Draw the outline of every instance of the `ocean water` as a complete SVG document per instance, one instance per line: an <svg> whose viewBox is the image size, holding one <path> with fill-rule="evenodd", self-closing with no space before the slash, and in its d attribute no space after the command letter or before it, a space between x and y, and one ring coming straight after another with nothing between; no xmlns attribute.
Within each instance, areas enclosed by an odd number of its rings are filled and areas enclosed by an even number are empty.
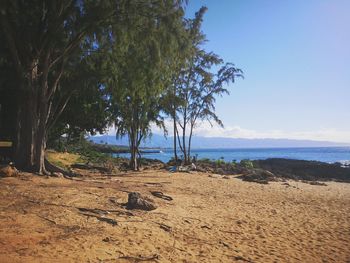
<svg viewBox="0 0 350 263"><path fill-rule="evenodd" d="M315 147L311 148L258 148L254 149L250 148L240 149L192 149L192 156L197 156L198 159L205 158L213 160L223 159L225 161L230 161L235 160L238 162L243 159L248 159L252 160L272 158L283 158L305 160L310 160L326 162L330 163L337 162L345 163L350 162L350 147L322 147L318 148ZM167 163L173 156L173 149L165 149L158 153L143 153L141 157L160 160ZM125 157L129 157L129 154L115 154L115 156ZM179 151L178 155L181 159L181 154Z"/></svg>

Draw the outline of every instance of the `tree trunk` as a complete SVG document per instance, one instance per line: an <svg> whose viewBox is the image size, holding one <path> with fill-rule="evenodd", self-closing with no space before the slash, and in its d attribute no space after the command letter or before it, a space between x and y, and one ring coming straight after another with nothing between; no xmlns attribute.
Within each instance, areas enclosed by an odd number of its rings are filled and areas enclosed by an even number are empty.
<svg viewBox="0 0 350 263"><path fill-rule="evenodd" d="M183 147L182 145L184 157L184 164L188 164L187 159L186 141L186 116L184 119L184 123L182 133L182 141ZM186 111L185 112L186 114Z"/></svg>
<svg viewBox="0 0 350 263"><path fill-rule="evenodd" d="M191 146L192 140L193 130L194 124L192 123L191 122L190 131L188 145L188 153L187 155L188 159L188 163L192 162L191 161L190 159L191 157Z"/></svg>
<svg viewBox="0 0 350 263"><path fill-rule="evenodd" d="M29 97L26 102L19 106L19 110L17 124L17 137L15 143L15 152L14 157L15 163L19 168L42 174L46 173L44 161L45 156L46 140L46 127L45 122L39 121L37 118L37 114L34 113L35 109L44 105L38 105L38 104L33 97ZM39 118L41 119L47 117L47 112L45 113L43 109L42 114L45 115Z"/></svg>
<svg viewBox="0 0 350 263"><path fill-rule="evenodd" d="M138 168L137 153L137 139L136 132L133 126L131 129L131 131L129 134L129 144L131 156L130 161L130 168L137 172Z"/></svg>
<svg viewBox="0 0 350 263"><path fill-rule="evenodd" d="M174 153L174 160L176 165L177 163L178 158L177 155L177 149L176 134L176 120L174 115L173 117L173 122L174 128L173 126L174 130L173 131L174 135L173 133L174 139L173 137Z"/></svg>
<svg viewBox="0 0 350 263"><path fill-rule="evenodd" d="M47 76L42 77L41 81L39 81L39 77L36 70L33 69L29 77L31 78L22 83L22 95L17 99L18 107L17 121L14 157L16 166L22 169L42 174L47 174L45 167L45 156L46 140L47 136L46 132L48 116L48 100L46 99L47 83ZM43 83L45 85L39 85Z"/></svg>

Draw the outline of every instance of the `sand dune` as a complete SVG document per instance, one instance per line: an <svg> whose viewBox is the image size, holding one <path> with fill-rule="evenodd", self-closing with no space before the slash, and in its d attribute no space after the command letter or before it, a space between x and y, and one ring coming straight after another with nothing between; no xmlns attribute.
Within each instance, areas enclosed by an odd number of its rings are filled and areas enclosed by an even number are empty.
<svg viewBox="0 0 350 263"><path fill-rule="evenodd" d="M140 172L108 177L97 175L86 177L82 180L70 180L59 178L47 178L24 174L17 178L0 178L0 262L199 262L350 262L350 184L330 182L325 186L315 186L289 180L288 184L277 182L266 185L244 182L235 178L225 179L219 176L210 177L206 174L196 173L170 173L163 171ZM127 210L123 207L129 191L136 191L153 199L157 205L157 209L149 212L132 210ZM77 208L97 208L110 213L97 215L119 222L116 226L83 212ZM152 196L149 191L160 191L172 197L173 201L168 201Z"/></svg>

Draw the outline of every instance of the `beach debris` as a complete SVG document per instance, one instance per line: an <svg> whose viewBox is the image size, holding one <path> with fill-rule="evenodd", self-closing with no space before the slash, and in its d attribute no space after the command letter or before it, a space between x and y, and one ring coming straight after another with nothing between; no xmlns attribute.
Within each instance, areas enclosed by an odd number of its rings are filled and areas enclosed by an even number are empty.
<svg viewBox="0 0 350 263"><path fill-rule="evenodd" d="M312 185L327 186L327 184L322 182L316 181L312 181L302 180L301 182Z"/></svg>
<svg viewBox="0 0 350 263"><path fill-rule="evenodd" d="M168 169L169 172L176 172L177 170L177 166L170 166Z"/></svg>
<svg viewBox="0 0 350 263"><path fill-rule="evenodd" d="M109 237L107 237L101 240L104 242L110 242L111 240L111 238Z"/></svg>
<svg viewBox="0 0 350 263"><path fill-rule="evenodd" d="M110 196L109 201L114 204L118 204L118 199L115 197L111 197Z"/></svg>
<svg viewBox="0 0 350 263"><path fill-rule="evenodd" d="M151 191L151 194L156 197L169 201L172 201L173 199L173 198L167 195L165 195L161 192L157 191Z"/></svg>
<svg viewBox="0 0 350 263"><path fill-rule="evenodd" d="M82 212L89 212L91 213L103 215L110 214L110 212L106 210L99 209L93 208L95 209L85 208L79 207L78 210Z"/></svg>
<svg viewBox="0 0 350 263"><path fill-rule="evenodd" d="M191 167L185 166L179 166L178 169L179 172L185 172L189 173L191 169L189 168Z"/></svg>
<svg viewBox="0 0 350 263"><path fill-rule="evenodd" d="M145 261L152 261L157 260L159 259L159 255L157 254L153 254L155 255L147 256L140 256L142 255L136 256L122 256L118 258L121 259L134 260L134 262Z"/></svg>
<svg viewBox="0 0 350 263"><path fill-rule="evenodd" d="M224 241L220 240L219 243L220 244L221 244L226 247L229 248L231 247L226 243Z"/></svg>
<svg viewBox="0 0 350 263"><path fill-rule="evenodd" d="M18 176L19 172L18 171L12 164L11 162L9 165L4 166L0 167L0 176L5 177L14 177Z"/></svg>
<svg viewBox="0 0 350 263"><path fill-rule="evenodd" d="M191 168L194 172L197 168L196 165L193 163L191 163Z"/></svg>
<svg viewBox="0 0 350 263"><path fill-rule="evenodd" d="M94 217L100 221L105 222L112 225L113 226L119 225L118 224L118 222L116 220L102 216L94 215L96 214L81 212L83 213L79 213L81 214L89 217Z"/></svg>
<svg viewBox="0 0 350 263"><path fill-rule="evenodd" d="M160 226L159 227L165 231L167 232L171 232L172 228L169 226L162 223L158 225Z"/></svg>
<svg viewBox="0 0 350 263"><path fill-rule="evenodd" d="M153 203L153 201L147 198L143 197L140 193L136 192L132 192L128 194L128 201L126 207L128 209L138 209L142 210L149 211L156 209L156 207Z"/></svg>
<svg viewBox="0 0 350 263"><path fill-rule="evenodd" d="M233 256L236 261L253 262L251 260L243 258L242 256Z"/></svg>

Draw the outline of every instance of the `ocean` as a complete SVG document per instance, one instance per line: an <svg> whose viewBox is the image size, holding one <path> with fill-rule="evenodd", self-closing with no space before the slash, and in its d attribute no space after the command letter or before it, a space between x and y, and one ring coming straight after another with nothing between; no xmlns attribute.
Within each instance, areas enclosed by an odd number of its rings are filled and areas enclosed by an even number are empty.
<svg viewBox="0 0 350 263"><path fill-rule="evenodd" d="M230 149L192 149L192 156L197 156L197 159L207 158L213 160L221 159L228 162L235 160L238 162L243 159L248 159L252 160L272 158L283 158L305 160L311 160L332 163L337 162L346 163L350 162L350 147L314 147L310 148L260 148ZM165 149L157 153L143 153L141 157L160 160L167 163L173 156L173 149ZM116 154L113 156L129 157L129 154ZM181 154L179 151L178 155L181 159Z"/></svg>

